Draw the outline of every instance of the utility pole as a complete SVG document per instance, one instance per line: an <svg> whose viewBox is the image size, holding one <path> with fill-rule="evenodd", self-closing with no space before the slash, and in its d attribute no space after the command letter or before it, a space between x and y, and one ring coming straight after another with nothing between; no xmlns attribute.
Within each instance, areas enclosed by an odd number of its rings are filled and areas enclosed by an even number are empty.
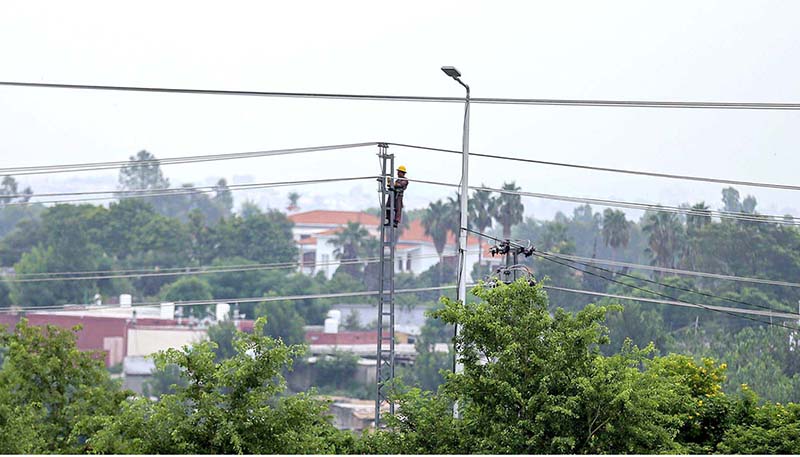
<svg viewBox="0 0 800 457"><path fill-rule="evenodd" d="M498 279L507 284L510 284L518 279L520 270L524 271L528 276L532 276L529 270L525 267L519 264L519 255L522 254L529 258L535 250L531 245L525 246L507 239L499 242L490 248L490 253L493 257L496 255L505 255L505 267L498 270Z"/></svg>
<svg viewBox="0 0 800 457"><path fill-rule="evenodd" d="M468 180L469 138L470 98L470 87L461 80L461 74L455 67L449 66L445 66L441 68L443 72L464 87L466 91L462 144L462 174L460 190L460 218L459 237L458 241L459 245L459 264L458 277L457 300L466 303L467 256L468 202ZM456 353L455 373L459 373L463 371L463 365L458 360L458 354ZM458 417L457 404L453 414ZM456 327L456 335L458 335L458 327Z"/></svg>
<svg viewBox="0 0 800 457"><path fill-rule="evenodd" d="M394 414L395 407L391 392L394 387L395 369L395 297L394 274L396 230L394 224L396 211L395 204L394 175L394 155L388 153L388 145L381 142L378 146L378 155L381 162L381 175L379 179L379 190L381 201L381 224L380 231L381 241L377 328L375 426L376 430L381 427L381 408L384 403L388 403L390 416Z"/></svg>

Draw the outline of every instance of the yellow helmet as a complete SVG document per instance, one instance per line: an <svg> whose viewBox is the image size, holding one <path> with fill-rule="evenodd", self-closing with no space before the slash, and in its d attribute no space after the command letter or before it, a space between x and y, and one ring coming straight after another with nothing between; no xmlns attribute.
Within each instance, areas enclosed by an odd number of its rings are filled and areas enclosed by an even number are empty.
<svg viewBox="0 0 800 457"><path fill-rule="evenodd" d="M398 172L402 172L406 173L407 171L406 167L404 165L400 165L397 169Z"/></svg>

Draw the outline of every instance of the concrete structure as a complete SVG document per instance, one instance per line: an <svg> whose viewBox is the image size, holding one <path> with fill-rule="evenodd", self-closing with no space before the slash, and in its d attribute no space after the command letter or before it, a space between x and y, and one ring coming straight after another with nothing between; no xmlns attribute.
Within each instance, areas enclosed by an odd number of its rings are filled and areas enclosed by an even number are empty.
<svg viewBox="0 0 800 457"><path fill-rule="evenodd" d="M70 306L63 310L19 313L0 313L0 325L15 326L22 317L26 318L31 326L53 325L67 329L82 326L77 332L76 344L79 350L100 352L107 367L120 364L129 356L146 356L167 348L180 348L185 345L189 345L207 338L207 328L187 319L167 318L168 311L175 309L169 305L163 307L159 306L137 307L124 306L114 307L87 306L83 305ZM239 329L243 331L252 331L253 321L236 321Z"/></svg>
<svg viewBox="0 0 800 457"><path fill-rule="evenodd" d="M339 265L334 254L335 247L331 242L339 231L350 222L359 222L371 236L378 238L381 220L377 217L363 212L315 210L289 215L289 219L294 223L293 233L300 255L300 269L304 274L314 275L321 271L329 278L334 274ZM409 222L409 227L402 232L396 246L396 271L420 274L438 262L439 258L431 237L425 234L424 228L419 220ZM444 261L457 264L457 251L455 238L450 233L443 254ZM467 259L469 272L478 260L478 239L471 237L469 241L469 251Z"/></svg>
<svg viewBox="0 0 800 457"><path fill-rule="evenodd" d="M374 400L364 400L345 397L333 396L329 397L321 397L321 399L329 401L329 411L333 417L333 424L337 429L344 430L361 431L374 428L375 410L375 404ZM388 412L388 405L386 405L385 411ZM384 412L384 406L380 409Z"/></svg>
<svg viewBox="0 0 800 457"><path fill-rule="evenodd" d="M181 348L185 346L189 346L207 339L208 337L207 328L196 328L172 326L137 326L127 330L127 356L148 356L167 349L174 348Z"/></svg>

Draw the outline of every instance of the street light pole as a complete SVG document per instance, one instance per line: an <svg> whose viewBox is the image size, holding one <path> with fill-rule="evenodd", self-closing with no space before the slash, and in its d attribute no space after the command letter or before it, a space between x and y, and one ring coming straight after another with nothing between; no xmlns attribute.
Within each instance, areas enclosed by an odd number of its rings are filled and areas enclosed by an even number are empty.
<svg viewBox="0 0 800 457"><path fill-rule="evenodd" d="M457 295L456 299L466 304L467 255L467 233L466 229L468 226L468 182L469 140L470 105L470 87L461 80L461 73L453 67L446 66L441 68L445 74L451 77L466 89L464 121L463 127L462 150L462 175L460 189L460 218L459 237L458 241L459 245L459 266ZM458 354L456 353L455 373L459 373L463 371L463 366L458 359ZM458 414L457 408L454 412L457 417ZM456 325L456 336L458 333L458 328Z"/></svg>

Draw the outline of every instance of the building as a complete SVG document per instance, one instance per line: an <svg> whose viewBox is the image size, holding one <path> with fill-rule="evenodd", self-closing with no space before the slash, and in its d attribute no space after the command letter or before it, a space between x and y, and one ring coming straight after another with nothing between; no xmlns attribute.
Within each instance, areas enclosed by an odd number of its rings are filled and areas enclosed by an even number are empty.
<svg viewBox="0 0 800 457"><path fill-rule="evenodd" d="M77 331L76 345L79 350L101 353L107 367L119 365L128 357L145 357L170 348L179 348L207 339L207 324L212 322L202 322L174 317L174 304L163 304L159 306L135 307L106 307L87 305L70 306L63 310L58 310L18 313L0 313L0 324L13 328L24 316L31 326L54 325L68 330L80 324L81 328ZM236 321L239 329L245 331L252 330L252 321Z"/></svg>
<svg viewBox="0 0 800 457"><path fill-rule="evenodd" d="M362 212L315 210L293 214L288 216L294 224L293 235L300 254L300 269L304 274L314 275L322 271L329 279L340 265L334 253L336 248L332 241L341 230L350 222L356 222L362 225L370 235L376 238L380 238L380 217ZM397 242L395 255L397 272L408 272L419 274L428 269L440 260L431 237L425 234L424 228L419 220L409 222L409 227L402 231ZM445 262L457 263L457 239L450 233L442 255ZM473 266L479 259L478 252L479 240L474 237L468 237L467 271L471 271Z"/></svg>

